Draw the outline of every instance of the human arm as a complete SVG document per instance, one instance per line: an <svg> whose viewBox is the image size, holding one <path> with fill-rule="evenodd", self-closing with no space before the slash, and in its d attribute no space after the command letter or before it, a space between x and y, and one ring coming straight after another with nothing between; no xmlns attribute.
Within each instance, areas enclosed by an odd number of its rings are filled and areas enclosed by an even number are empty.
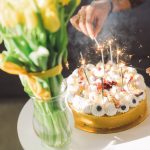
<svg viewBox="0 0 150 150"><path fill-rule="evenodd" d="M117 12L125 10L131 8L131 7L135 7L142 3L145 0L94 0L90 5L84 6L80 9L76 15L72 17L70 21L71 21L72 25L78 30L88 36L92 38L96 37L101 30L104 24L104 23L111 12Z"/></svg>

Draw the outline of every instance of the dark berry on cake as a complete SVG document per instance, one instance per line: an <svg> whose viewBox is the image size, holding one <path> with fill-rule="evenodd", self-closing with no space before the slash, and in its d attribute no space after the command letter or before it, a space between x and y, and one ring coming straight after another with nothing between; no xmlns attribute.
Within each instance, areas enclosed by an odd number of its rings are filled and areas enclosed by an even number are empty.
<svg viewBox="0 0 150 150"><path fill-rule="evenodd" d="M125 110L126 108L125 104L124 106L123 104L121 107L122 110Z"/></svg>
<svg viewBox="0 0 150 150"><path fill-rule="evenodd" d="M136 102L136 99L133 99L132 102L134 104L136 104L137 100Z"/></svg>
<svg viewBox="0 0 150 150"><path fill-rule="evenodd" d="M103 108L99 105L96 107L97 111L101 111L102 109Z"/></svg>

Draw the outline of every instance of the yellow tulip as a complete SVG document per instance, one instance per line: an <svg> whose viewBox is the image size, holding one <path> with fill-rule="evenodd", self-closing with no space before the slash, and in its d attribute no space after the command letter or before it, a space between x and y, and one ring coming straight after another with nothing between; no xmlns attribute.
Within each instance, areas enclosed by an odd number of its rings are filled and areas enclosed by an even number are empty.
<svg viewBox="0 0 150 150"><path fill-rule="evenodd" d="M53 4L57 5L56 4L56 0L35 0L37 5L40 9L40 10Z"/></svg>
<svg viewBox="0 0 150 150"><path fill-rule="evenodd" d="M18 23L24 23L24 21L23 12L18 9L16 9L16 8L13 4L9 3L7 1L5 2L0 3L0 22L3 26L7 27L11 27L11 28L15 27Z"/></svg>
<svg viewBox="0 0 150 150"><path fill-rule="evenodd" d="M81 0L76 0L76 5L78 6L80 4Z"/></svg>
<svg viewBox="0 0 150 150"><path fill-rule="evenodd" d="M56 32L60 27L60 21L58 16L57 7L56 9L57 5L57 1L55 0L36 0L36 2L38 6L41 13L44 25L44 26L48 31L52 32Z"/></svg>
<svg viewBox="0 0 150 150"><path fill-rule="evenodd" d="M8 27L12 27L12 28L16 26L18 24L18 20L17 13L12 10L6 8L3 12L2 16L3 14L2 18L4 27L5 26Z"/></svg>
<svg viewBox="0 0 150 150"><path fill-rule="evenodd" d="M59 0L60 3L64 6L69 4L70 0Z"/></svg>
<svg viewBox="0 0 150 150"><path fill-rule="evenodd" d="M50 5L52 6L50 7L51 6L45 7L45 9L41 11L43 22L46 29L51 32L56 32L60 27L60 21L58 16L57 11L54 5Z"/></svg>
<svg viewBox="0 0 150 150"><path fill-rule="evenodd" d="M18 23L24 25L25 23L25 19L24 12L21 10L17 10L19 11L16 11L18 19Z"/></svg>
<svg viewBox="0 0 150 150"><path fill-rule="evenodd" d="M36 12L36 8L34 3L33 0L23 0L19 1L14 1L12 2L16 11L18 15L18 17L19 23L24 25L25 24L29 30L30 29L31 29L35 27L38 23L38 19L35 12Z"/></svg>
<svg viewBox="0 0 150 150"><path fill-rule="evenodd" d="M32 9L29 9L25 10L25 22L27 29L32 29L36 27L38 23L38 19L35 13Z"/></svg>
<svg viewBox="0 0 150 150"><path fill-rule="evenodd" d="M17 1L11 0L7 0L4 2L0 5L0 22L2 22L3 26L11 27L15 27L18 24L26 24L27 26L27 28L31 29L35 27L37 24L37 17L35 13L34 13L36 10L35 4L34 4L33 0L21 0Z"/></svg>

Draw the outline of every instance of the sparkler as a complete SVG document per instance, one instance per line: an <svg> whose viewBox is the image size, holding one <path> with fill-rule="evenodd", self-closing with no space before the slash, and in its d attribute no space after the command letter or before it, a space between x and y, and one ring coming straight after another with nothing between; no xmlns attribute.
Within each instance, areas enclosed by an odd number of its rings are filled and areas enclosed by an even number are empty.
<svg viewBox="0 0 150 150"><path fill-rule="evenodd" d="M101 54L102 62L104 68L105 61L104 63L104 59L103 48L104 47L99 45L98 50L100 50Z"/></svg>
<svg viewBox="0 0 150 150"><path fill-rule="evenodd" d="M118 47L117 50L117 64L119 64L119 57L121 53L121 51Z"/></svg>
<svg viewBox="0 0 150 150"><path fill-rule="evenodd" d="M94 40L97 46L98 50L102 51L101 52L102 61L103 67L103 72L105 75L105 66L104 57L103 50L103 46L101 46L98 42L96 38L94 38Z"/></svg>
<svg viewBox="0 0 150 150"><path fill-rule="evenodd" d="M86 67L85 66L86 62L84 58L83 57L82 53L80 52L81 59L81 63L83 66L83 70L87 81L90 86L90 83L88 77L86 73Z"/></svg>
<svg viewBox="0 0 150 150"><path fill-rule="evenodd" d="M110 57L112 64L113 62L113 58L112 45L112 40L109 40L108 42L110 50Z"/></svg>
<svg viewBox="0 0 150 150"><path fill-rule="evenodd" d="M105 62L104 61L104 59L103 48L98 42L96 38L94 38L94 40L97 46L98 50L102 51L101 52L102 62L104 67Z"/></svg>
<svg viewBox="0 0 150 150"><path fill-rule="evenodd" d="M123 72L123 68L125 65L126 64L122 63L120 65L120 71L121 81L121 85L123 89L124 76Z"/></svg>

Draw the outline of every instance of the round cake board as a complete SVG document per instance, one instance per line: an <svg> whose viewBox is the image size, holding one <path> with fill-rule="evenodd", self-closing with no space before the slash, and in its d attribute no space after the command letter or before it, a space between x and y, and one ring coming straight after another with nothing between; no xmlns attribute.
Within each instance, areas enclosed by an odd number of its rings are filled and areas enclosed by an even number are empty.
<svg viewBox="0 0 150 150"><path fill-rule="evenodd" d="M73 131L71 144L70 145L69 150L121 150L126 150L126 149L130 150L134 149L139 150L145 148L144 150L149 150L145 147L150 147L150 114L144 121L130 129L120 132L108 134L101 134L87 133L89 132L82 131L73 127ZM17 129L18 131L18 136L21 144L25 150L55 150L52 148L50 148L43 146L40 139L37 137L34 131L32 126L32 122L33 106L32 101L29 100L25 105L22 110L19 116L18 121ZM150 101L150 89L147 89L147 95L148 101L149 103ZM71 122L73 126L73 121L70 117L70 122ZM150 106L148 102L148 111L149 109L150 111Z"/></svg>

